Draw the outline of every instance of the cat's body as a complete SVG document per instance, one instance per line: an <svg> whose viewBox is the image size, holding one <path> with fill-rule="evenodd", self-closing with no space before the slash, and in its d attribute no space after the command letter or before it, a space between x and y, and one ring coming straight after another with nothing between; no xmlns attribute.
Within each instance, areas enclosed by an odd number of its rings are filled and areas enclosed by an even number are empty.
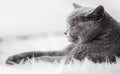
<svg viewBox="0 0 120 74"><path fill-rule="evenodd" d="M42 51L34 52L28 52L15 55L8 58L6 62L8 64L13 64L9 62L19 63L22 59L27 59L27 57L32 58L33 56L36 57L41 57L48 56L49 59L53 57L56 57L53 59L60 59L66 56L76 58L74 59L80 60L80 61L85 59L86 58L87 58L92 61L96 63L109 62L116 62L116 57L120 57L120 28L119 23L115 20L105 11L104 10L103 6L100 6L94 9L95 8L86 7L82 7L78 5L74 4L75 9L74 10L70 15L67 20L69 29L64 33L67 35L68 39L71 43L71 45L70 45L62 51L50 52L40 52Z"/></svg>

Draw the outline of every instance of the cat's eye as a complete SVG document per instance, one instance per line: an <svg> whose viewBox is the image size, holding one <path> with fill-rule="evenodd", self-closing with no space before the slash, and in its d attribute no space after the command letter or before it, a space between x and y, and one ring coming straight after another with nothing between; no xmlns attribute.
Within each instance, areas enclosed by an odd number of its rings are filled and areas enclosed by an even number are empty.
<svg viewBox="0 0 120 74"><path fill-rule="evenodd" d="M88 18L83 16L81 19L83 20L81 21L88 21Z"/></svg>

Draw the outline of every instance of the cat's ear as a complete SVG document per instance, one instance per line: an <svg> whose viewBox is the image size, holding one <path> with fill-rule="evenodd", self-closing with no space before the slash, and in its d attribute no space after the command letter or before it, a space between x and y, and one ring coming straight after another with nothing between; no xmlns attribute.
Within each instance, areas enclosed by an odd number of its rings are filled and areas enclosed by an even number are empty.
<svg viewBox="0 0 120 74"><path fill-rule="evenodd" d="M77 8L83 7L75 3L73 3L73 7L76 9Z"/></svg>
<svg viewBox="0 0 120 74"><path fill-rule="evenodd" d="M97 18L101 18L104 14L105 10L104 12L104 7L102 5L98 6L95 10L94 8L93 12L87 15L88 18L95 18L93 19Z"/></svg>

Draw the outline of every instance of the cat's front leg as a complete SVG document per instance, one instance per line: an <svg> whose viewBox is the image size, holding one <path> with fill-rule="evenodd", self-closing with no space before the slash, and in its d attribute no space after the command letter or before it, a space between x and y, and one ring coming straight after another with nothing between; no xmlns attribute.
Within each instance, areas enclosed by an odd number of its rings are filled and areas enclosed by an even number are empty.
<svg viewBox="0 0 120 74"><path fill-rule="evenodd" d="M48 52L36 51L32 51L30 52L26 52L18 54L8 57L7 61L6 59L6 64L14 65L15 64L19 64L20 62L24 62L32 58L42 57L47 56L52 56L50 57L59 56L63 56L65 54L64 51L56 51Z"/></svg>
<svg viewBox="0 0 120 74"><path fill-rule="evenodd" d="M63 56L70 52L74 47L74 44L71 44L67 46L64 50L60 51L48 51L44 52L40 51L36 51L26 52L18 54L8 57L7 61L6 59L6 64L11 64L9 65L18 64L22 61L23 61L23 62L27 60L35 57L35 58L38 57L49 56L54 57L59 56Z"/></svg>

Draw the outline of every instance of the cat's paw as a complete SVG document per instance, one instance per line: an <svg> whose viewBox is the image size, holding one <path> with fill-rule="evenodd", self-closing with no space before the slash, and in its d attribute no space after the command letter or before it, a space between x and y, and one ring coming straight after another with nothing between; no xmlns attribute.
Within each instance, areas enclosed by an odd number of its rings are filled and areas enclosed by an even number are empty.
<svg viewBox="0 0 120 74"><path fill-rule="evenodd" d="M12 65L19 64L22 62L27 60L27 59L24 55L20 54L19 55L15 55L8 57L7 61L6 59L6 64Z"/></svg>

